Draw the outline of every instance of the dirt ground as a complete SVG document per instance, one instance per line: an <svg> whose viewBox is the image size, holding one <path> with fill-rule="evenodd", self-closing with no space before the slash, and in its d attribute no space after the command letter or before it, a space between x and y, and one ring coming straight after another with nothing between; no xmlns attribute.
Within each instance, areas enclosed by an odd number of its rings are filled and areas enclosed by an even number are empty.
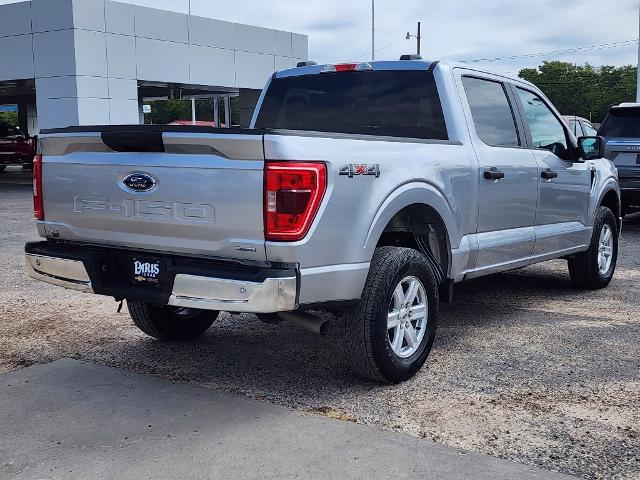
<svg viewBox="0 0 640 480"><path fill-rule="evenodd" d="M577 291L570 284L565 261L553 262L464 284L457 289L455 304L442 307L438 335L426 367L411 381L395 386L381 386L355 378L344 365L335 337L317 337L289 324L268 325L260 323L251 315L223 315L202 339L192 344L164 344L146 337L135 329L126 313L117 314L114 300L72 292L31 281L24 273L22 247L27 240L36 239L29 186L10 184L7 178L20 176L18 172L7 172L0 179L0 373L65 357L80 359L253 397L315 413L400 431L456 447L592 479L640 479L640 241L640 216L626 221L616 279L608 289L595 292Z"/></svg>

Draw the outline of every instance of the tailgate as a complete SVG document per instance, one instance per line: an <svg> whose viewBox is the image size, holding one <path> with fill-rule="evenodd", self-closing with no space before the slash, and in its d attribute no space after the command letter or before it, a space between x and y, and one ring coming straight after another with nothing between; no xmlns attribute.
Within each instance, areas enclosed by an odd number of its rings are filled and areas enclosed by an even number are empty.
<svg viewBox="0 0 640 480"><path fill-rule="evenodd" d="M198 129L143 126L130 127L98 127L45 131L40 138L40 147L43 157L43 190L46 236L66 240L94 244L120 246L144 250L265 261L263 222L263 135L255 130Z"/></svg>
<svg viewBox="0 0 640 480"><path fill-rule="evenodd" d="M640 179L640 139L633 139L629 138L619 139L607 139L605 150L605 156L613 161L618 170L620 179Z"/></svg>

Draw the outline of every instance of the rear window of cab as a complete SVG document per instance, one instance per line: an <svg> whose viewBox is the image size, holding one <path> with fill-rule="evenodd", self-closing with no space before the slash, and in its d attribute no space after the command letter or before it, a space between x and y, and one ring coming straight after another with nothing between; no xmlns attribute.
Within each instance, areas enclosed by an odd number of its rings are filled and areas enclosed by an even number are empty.
<svg viewBox="0 0 640 480"><path fill-rule="evenodd" d="M432 73L424 71L356 71L297 76L273 79L266 93L255 126L261 128L311 131L440 140L448 140L448 134L435 80Z"/></svg>

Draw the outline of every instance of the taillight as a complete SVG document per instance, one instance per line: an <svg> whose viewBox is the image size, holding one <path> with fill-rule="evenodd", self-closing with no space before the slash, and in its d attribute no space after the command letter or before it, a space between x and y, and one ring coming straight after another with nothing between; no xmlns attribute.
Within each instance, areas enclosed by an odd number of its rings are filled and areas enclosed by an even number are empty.
<svg viewBox="0 0 640 480"><path fill-rule="evenodd" d="M297 241L305 237L316 215L326 190L326 167L324 163L301 162L267 162L265 169L265 239L272 241Z"/></svg>
<svg viewBox="0 0 640 480"><path fill-rule="evenodd" d="M44 212L42 188L42 155L35 155L33 162L33 193L34 215L37 220L44 221Z"/></svg>

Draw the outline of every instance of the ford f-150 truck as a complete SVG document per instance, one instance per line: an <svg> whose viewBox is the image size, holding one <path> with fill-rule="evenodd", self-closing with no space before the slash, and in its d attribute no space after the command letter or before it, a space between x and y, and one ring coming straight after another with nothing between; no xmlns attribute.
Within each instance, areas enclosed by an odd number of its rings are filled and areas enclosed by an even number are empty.
<svg viewBox="0 0 640 480"><path fill-rule="evenodd" d="M598 136L575 139L547 98L533 84L464 66L411 59L334 65L307 65L275 73L263 91L249 129L166 126L95 126L42 131L34 171L34 202L39 234L47 240L25 245L29 274L44 282L125 301L135 324L149 335L166 340L189 340L206 332L220 311L257 313L263 320L290 319L322 333L325 320L308 312L323 309L339 313L346 355L357 374L395 383L412 377L425 362L435 337L440 301L451 301L454 283L557 258L567 259L571 279L579 288L596 289L609 285L616 266L620 228L620 194L614 165L603 157L603 139Z"/></svg>

